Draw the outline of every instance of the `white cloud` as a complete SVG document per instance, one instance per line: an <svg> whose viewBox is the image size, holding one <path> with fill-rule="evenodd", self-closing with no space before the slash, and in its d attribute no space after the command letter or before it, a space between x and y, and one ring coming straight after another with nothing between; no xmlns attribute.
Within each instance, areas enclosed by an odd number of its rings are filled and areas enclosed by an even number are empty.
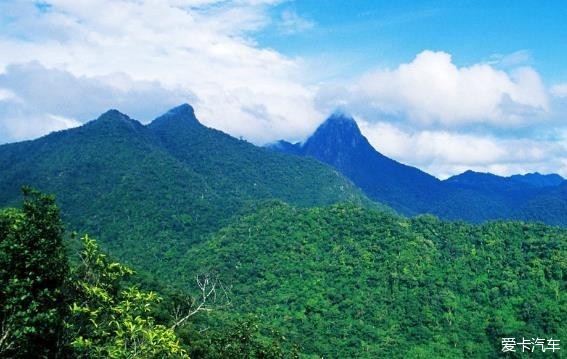
<svg viewBox="0 0 567 359"><path fill-rule="evenodd" d="M559 173L567 178L567 141L563 138L552 140L538 140L523 138L515 139L501 138L484 134L465 134L443 130L412 131L391 123L359 121L361 129L373 146L384 155L394 158L400 161L420 168L441 178L446 178L452 175L463 172L469 169L482 172L489 172L501 175L538 171L544 173Z"/></svg>
<svg viewBox="0 0 567 359"><path fill-rule="evenodd" d="M510 127L526 125L535 121L540 121L549 110L548 97L546 90L537 72L529 67L517 68L509 72L498 70L487 64L477 64L467 67L458 67L452 62L451 55L443 52L422 51L411 63L402 64L394 70L382 69L371 72L363 76L352 85L339 92L346 106L355 111L365 108L372 112L402 119L424 128L442 126L452 128L481 123L496 127ZM325 103L336 101L332 93L323 94L321 100Z"/></svg>
<svg viewBox="0 0 567 359"><path fill-rule="evenodd" d="M371 143L383 154L443 178L462 172L468 169L505 175L517 173L539 171L545 173L555 172L567 177L567 137L560 134L564 124L557 120L559 103L550 99L550 94L558 98L567 93L562 84L546 90L539 75L534 69L524 66L502 70L484 62L465 67L459 67L454 64L449 54L442 52L423 51L412 62L400 65L394 69L381 69L367 73L348 86L323 87L318 98L322 107L329 108L339 105L362 119L361 127ZM510 65L527 61L528 52L519 52L499 59ZM548 135L539 139L533 129L545 128Z"/></svg>
<svg viewBox="0 0 567 359"><path fill-rule="evenodd" d="M315 24L289 9L273 20L269 15L268 7L286 0L81 0L51 0L48 7L38 8L28 0L0 1L0 143L35 137L51 131L75 126L94 117L109 108L116 108L145 123L172 106L185 102L193 104L201 121L205 124L248 139L259 144L281 138L298 141L311 133L324 116L339 105L367 120L365 130L380 152L443 177L469 168L495 171L502 174L536 170L567 174L565 138L546 141L526 138L499 139L497 131L491 135L462 134L468 126L482 125L499 131L544 123L556 102L567 96L564 84L556 85L548 91L535 70L524 65L530 62L530 52L522 51L505 56L499 55L488 62L462 67L456 66L448 53L423 51L411 62L394 68L372 71L349 84L332 87L309 84L317 81L301 59L287 57L274 50L260 47L253 39L254 32L268 28L291 34L310 29ZM324 67L340 68L335 63Z"/></svg>
<svg viewBox="0 0 567 359"><path fill-rule="evenodd" d="M5 88L0 88L0 102L5 101L21 101L18 97L18 96L13 93L14 92L10 90Z"/></svg>
<svg viewBox="0 0 567 359"><path fill-rule="evenodd" d="M77 77L64 70L48 69L36 62L26 64L9 65L4 73L0 75L0 124L5 130L0 132L0 142L29 139L57 130L68 128L95 118L99 115L102 109L116 108L143 122L147 122L159 115L169 108L194 97L191 93L183 90L169 90L152 81L135 81L123 73L104 77Z"/></svg>
<svg viewBox="0 0 567 359"><path fill-rule="evenodd" d="M265 26L271 21L265 7L278 2L268 0L228 1L164 1L52 0L48 11L40 11L27 1L17 1L0 5L0 12L17 15L5 26L8 30L0 35L0 67L5 71L10 64L36 62L47 68L63 70L71 76L88 82L92 79L114 85L117 80L108 79L116 74L123 74L135 82L151 84L158 90L194 95L184 100L192 102L200 119L206 124L259 143L270 141L280 137L299 137L312 130L318 118L322 116L313 105L314 89L302 84L301 68L295 60L286 57L273 50L259 48L247 34ZM85 105L90 99L86 97L77 101L77 106ZM141 105L148 102L141 99ZM107 110L101 107L98 112Z"/></svg>

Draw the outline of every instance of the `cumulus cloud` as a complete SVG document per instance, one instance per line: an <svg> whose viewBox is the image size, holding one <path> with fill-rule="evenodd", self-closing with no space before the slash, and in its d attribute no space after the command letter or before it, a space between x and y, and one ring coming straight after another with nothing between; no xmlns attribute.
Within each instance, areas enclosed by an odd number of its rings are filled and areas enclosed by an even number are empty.
<svg viewBox="0 0 567 359"><path fill-rule="evenodd" d="M393 69L378 69L364 74L350 83L321 87L316 100L321 108L330 109L338 106L355 115L360 121L362 131L378 151L397 160L420 168L441 178L445 178L469 169L505 175L537 171L545 173L555 172L567 177L567 138L562 114L567 113L567 89L563 83L547 89L535 69L524 65L531 59L528 51L521 51L508 55L494 55L490 61L461 67L454 64L451 55L443 52L423 51L411 62L402 64Z"/></svg>
<svg viewBox="0 0 567 359"><path fill-rule="evenodd" d="M269 7L287 0L81 0L52 0L37 2L14 0L0 3L0 143L36 137L51 131L72 127L91 119L109 108L116 108L143 122L147 122L169 108L183 102L191 102L203 123L260 144L281 138L303 140L329 112L340 106L364 120L364 131L379 150L396 159L422 168L442 177L470 168L504 174L537 170L567 174L566 136L561 131L561 115L567 112L567 91L564 83L546 89L538 73L530 66L530 53L524 50L508 55L497 55L484 62L464 67L454 64L450 55L443 52L423 51L412 61L391 69L376 69L348 83L332 86L318 84L301 59L287 57L272 49L263 48L253 40L255 32L270 28L288 35L311 29L315 24L293 11L285 10L271 18ZM542 125L549 126L550 118L554 120L549 139L534 139L529 136L503 136L508 131ZM468 131L471 126L484 126L488 132L478 134Z"/></svg>
<svg viewBox="0 0 567 359"><path fill-rule="evenodd" d="M444 130L433 130L415 131L402 127L395 123L359 121L362 131L377 150L386 155L408 164L418 167L443 179L455 174L464 172L469 169L482 172L489 172L505 176L520 173L538 171L542 173L559 173L567 178L567 137L562 136L556 139L504 138L498 137L488 134L461 133Z"/></svg>
<svg viewBox="0 0 567 359"><path fill-rule="evenodd" d="M104 77L77 77L67 71L47 68L36 62L25 64L9 65L4 73L0 75L0 125L5 130L0 133L0 142L12 140L30 139L52 131L70 128L97 117L103 109L116 108L143 122L148 122L169 108L195 97L189 92L181 89L176 91L165 89L158 83L150 81L135 81L125 74L116 74Z"/></svg>
<svg viewBox="0 0 567 359"><path fill-rule="evenodd" d="M299 137L313 129L318 118L322 116L313 105L314 89L301 83L301 69L296 61L271 50L258 47L248 34L265 26L270 22L266 7L279 2L272 0L210 1L202 0L195 1L173 0L166 1L88 0L79 2L68 0L50 0L41 9L27 1L1 2L0 9L4 28L0 36L0 67L5 73L15 70L9 65L36 62L45 68L62 70L68 75L88 84L88 95L94 94L94 87L114 86L112 76L125 76L139 87L145 84L147 98L154 90L158 94L178 94L170 97L175 100L185 94L192 94L179 100L192 102L200 119L206 124L259 143L270 141L280 136ZM44 101L38 100L38 108L50 107L55 115L66 116L54 95ZM95 96L94 102L100 105L97 112L106 111L107 101L100 100L101 94ZM140 108L164 101L149 101L138 96ZM72 117L82 120L90 114L75 110ZM89 106L90 97L82 97L76 106ZM152 112L139 110L134 117L148 117ZM66 106L71 107L71 99L76 100L78 96L71 96ZM34 68L26 67L32 78ZM54 90L64 90L64 86L55 86ZM56 101L51 105L46 104L50 100ZM5 89L17 93L13 88Z"/></svg>
<svg viewBox="0 0 567 359"><path fill-rule="evenodd" d="M480 123L498 127L510 127L526 125L535 121L540 121L549 110L549 102L546 90L538 73L530 67L520 67L508 72L496 69L490 65L481 63L466 67L458 67L452 61L451 55L443 52L423 51L410 63L402 64L395 69L380 69L366 74L349 87L322 94L320 98L323 103L336 101L333 95L340 94L343 105L358 110L365 109L371 112L411 122L423 128L441 126L455 128Z"/></svg>

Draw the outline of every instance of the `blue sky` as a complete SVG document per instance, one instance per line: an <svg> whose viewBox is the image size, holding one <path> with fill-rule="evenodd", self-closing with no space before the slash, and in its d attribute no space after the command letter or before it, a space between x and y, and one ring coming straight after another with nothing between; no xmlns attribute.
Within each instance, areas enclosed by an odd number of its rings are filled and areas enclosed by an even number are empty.
<svg viewBox="0 0 567 359"><path fill-rule="evenodd" d="M532 0L516 1L479 1L464 0L442 1L392 1L302 0L278 5L272 9L273 16L290 9L314 25L309 30L289 36L270 29L255 36L261 45L272 47L289 56L316 57L323 55L343 59L354 64L349 70L353 73L361 73L376 65L395 66L400 63L409 61L424 49L441 50L452 54L455 63L461 66L490 60L492 56L510 54L523 50L530 54L529 63L535 65L548 82L567 82L567 27L565 23L567 16L567 7L562 0L536 1Z"/></svg>
<svg viewBox="0 0 567 359"><path fill-rule="evenodd" d="M301 142L337 107L353 115L372 144L383 154L443 178L471 169L505 175L537 171L567 175L567 9L563 1L464 1L222 0L48 0L37 2L26 0L0 1L0 143L31 139L53 131L77 126L114 107L145 123L184 101L193 104L200 122L261 145L281 138Z"/></svg>

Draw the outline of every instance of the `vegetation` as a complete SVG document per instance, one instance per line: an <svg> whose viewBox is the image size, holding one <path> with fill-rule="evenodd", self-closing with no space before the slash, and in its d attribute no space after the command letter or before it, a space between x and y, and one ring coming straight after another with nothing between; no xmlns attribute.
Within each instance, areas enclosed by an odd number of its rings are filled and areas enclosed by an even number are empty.
<svg viewBox="0 0 567 359"><path fill-rule="evenodd" d="M304 209L276 203L247 216L216 234L210 241L197 245L187 253L186 271L213 269L224 274L225 281L233 284L235 311L256 313L263 322L281 331L284 336L301 345L304 354L328 357L377 357L422 358L439 357L486 358L500 356L502 337L564 338L567 333L567 295L565 291L567 266L567 231L557 228L518 222L497 222L476 226L461 223L441 222L431 215L410 219L349 205ZM549 353L533 353L534 357Z"/></svg>
<svg viewBox="0 0 567 359"><path fill-rule="evenodd" d="M174 110L150 126L144 126L117 111L109 111L96 120L78 128L51 134L36 140L0 146L0 206L12 206L19 202L21 185L31 185L45 192L56 194L65 222L69 228L81 233L89 233L99 240L102 248L120 261L137 269L142 268L160 278L170 277L169 268L178 268L178 261L193 243L201 242L247 208L253 208L256 202L275 198L300 206L324 205L344 201L370 203L348 180L332 169L314 160L273 153L199 124L190 107L186 105Z"/></svg>
<svg viewBox="0 0 567 359"><path fill-rule="evenodd" d="M0 298L0 357L47 357L51 353L56 353L61 346L63 338L61 337L63 321L66 311L63 288L68 277L68 268L67 259L64 255L62 238L63 228L59 215L59 211L53 202L53 198L26 189L22 209L7 209L0 211L0 281L1 285Z"/></svg>
<svg viewBox="0 0 567 359"><path fill-rule="evenodd" d="M351 180L370 198L385 204L406 215L414 215L430 213L447 220L463 220L476 223L499 219L517 219L529 221L541 221L548 224L567 226L567 182L558 175L543 175L536 173L503 177L487 173L480 173L469 171L442 181L416 168L402 164L377 152L363 135L353 119L341 114L334 114L326 121L303 143L292 144L284 141L280 141L269 147L276 151L306 157L312 157L332 166Z"/></svg>
<svg viewBox="0 0 567 359"><path fill-rule="evenodd" d="M135 284L148 285L143 280L127 279L134 272L101 252L95 242L85 235L78 260L69 261L64 253L62 224L52 197L27 190L22 209L4 209L0 215L0 254L3 286L0 317L2 324L0 355L10 357L113 357L273 358L296 357L474 357L483 358L500 356L502 337L564 338L567 333L567 296L565 292L567 265L567 230L519 222L496 222L480 226L439 221L430 215L408 220L392 214L348 205L303 209L272 201L256 209L189 250L181 267L168 269L175 275L184 272L200 277L196 294L166 288L160 296ZM229 297L226 307L212 299L223 295ZM180 284L191 285L180 276Z"/></svg>
<svg viewBox="0 0 567 359"><path fill-rule="evenodd" d="M134 274L132 270L116 262L110 261L106 255L100 252L95 241L86 236L81 239L85 245L81 253L81 264L75 269L71 285L73 290L70 319L67 330L71 333L71 344L77 357L91 358L95 357L106 358L155 358L170 357L189 358L172 329L157 323L151 315L152 309L161 299L156 293L140 291L136 286L122 288L121 281L125 276Z"/></svg>
<svg viewBox="0 0 567 359"><path fill-rule="evenodd" d="M87 235L80 241L65 235L55 198L27 189L21 207L0 210L0 357L201 358L373 358L377 357L406 358L486 358L502 356L501 338L565 338L567 317L567 231L562 228L524 222L494 222L481 225L441 221L427 214L408 220L369 202L346 178L314 160L273 153L200 125L188 106L179 107L146 127L113 110L85 126L24 143L0 146L0 203L16 205L18 184L28 182L58 194L65 222L70 228L100 236L100 246ZM564 183L517 209L526 216L536 216L549 208L559 223L565 218ZM484 198L469 190L461 199L477 212L485 208ZM451 199L438 209L460 215ZM550 353L529 353L536 358Z"/></svg>
<svg viewBox="0 0 567 359"><path fill-rule="evenodd" d="M126 278L135 275L133 270L113 260L99 249L98 244L87 235L81 238L82 246L78 257L71 261L66 254L63 242L63 226L53 197L26 188L22 209L8 208L0 211L0 271L2 287L0 298L0 358L189 358L189 354L194 358L288 358L297 356L295 349L284 351L283 339L274 332L264 335L265 330L254 318L243 319L221 311L199 316L202 308L216 309L215 304L197 300L187 293L168 293L163 297L154 292L141 289ZM172 307L177 308L176 315L167 312ZM207 293L216 293L206 286ZM207 330L199 329L206 324Z"/></svg>

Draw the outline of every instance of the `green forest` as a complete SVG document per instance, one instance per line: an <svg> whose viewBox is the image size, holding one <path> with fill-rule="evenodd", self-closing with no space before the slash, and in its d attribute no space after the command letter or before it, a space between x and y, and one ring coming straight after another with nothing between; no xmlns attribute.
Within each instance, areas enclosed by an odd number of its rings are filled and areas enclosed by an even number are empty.
<svg viewBox="0 0 567 359"><path fill-rule="evenodd" d="M497 221L475 224L459 221L442 221L431 215L404 217L385 205L369 200L344 174L314 159L273 152L199 124L190 105L181 105L145 126L114 109L78 128L53 133L39 139L0 146L0 263L3 287L0 299L0 357L14 358L184 358L479 358L522 357L523 352L502 352L502 338L563 339L567 331L566 265L567 229L533 222ZM563 195L553 195L537 206L552 207L563 216L562 205L553 207ZM561 357L563 350L528 353L533 357Z"/></svg>
<svg viewBox="0 0 567 359"><path fill-rule="evenodd" d="M567 0L412 0L0 0L0 359L567 359Z"/></svg>
<svg viewBox="0 0 567 359"><path fill-rule="evenodd" d="M54 198L26 188L22 208L6 208L0 212L0 277L4 285L0 297L0 358L254 358L273 358L296 357L296 349L283 350L284 338L262 328L255 316L229 316L221 312L211 314L205 319L213 323L205 330L195 329L199 321L188 323L187 319L215 307L214 303L206 303L197 295L171 291L163 293L143 289L143 280L136 277L134 270L115 261L101 250L96 241L85 234L80 239L65 232ZM72 241L80 241L79 249L71 254L68 244Z"/></svg>
<svg viewBox="0 0 567 359"><path fill-rule="evenodd" d="M190 248L176 268L164 261L163 272L170 275L156 278L139 265L134 270L113 259L87 234L66 232L54 198L26 188L22 205L0 211L0 276L5 284L0 299L1 342L0 357L145 358L379 358L472 358L523 357L521 352L502 353L502 337L564 338L567 333L567 297L565 291L567 264L567 230L533 223L497 222L480 225L440 221L429 215L408 219L386 211L346 204L301 209L275 200L258 205ZM530 357L561 357L562 350L553 353L535 350Z"/></svg>

